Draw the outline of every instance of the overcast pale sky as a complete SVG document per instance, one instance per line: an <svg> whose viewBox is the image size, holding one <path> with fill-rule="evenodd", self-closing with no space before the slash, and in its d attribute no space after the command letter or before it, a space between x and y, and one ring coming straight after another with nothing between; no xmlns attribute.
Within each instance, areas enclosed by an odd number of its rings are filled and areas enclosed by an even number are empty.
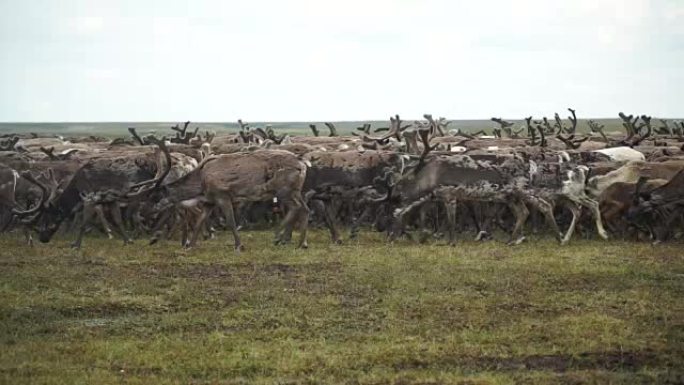
<svg viewBox="0 0 684 385"><path fill-rule="evenodd" d="M669 117L682 117L684 84L684 0L329 0L251 0L247 1L177 0L149 1L81 0L0 0L0 121L233 121L239 118L254 121L335 120L384 119L395 113L414 119L427 112L453 119L548 115L572 105L582 117L614 117L619 110Z"/></svg>

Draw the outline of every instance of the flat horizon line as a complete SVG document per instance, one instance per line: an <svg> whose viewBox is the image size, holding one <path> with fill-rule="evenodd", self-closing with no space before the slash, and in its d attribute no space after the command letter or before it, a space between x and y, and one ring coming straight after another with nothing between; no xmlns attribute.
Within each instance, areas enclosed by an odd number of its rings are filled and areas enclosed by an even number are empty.
<svg viewBox="0 0 684 385"><path fill-rule="evenodd" d="M85 120L81 121L0 121L0 124L76 124L95 123L99 124L114 123L171 123L184 122L188 120L122 120L118 121L114 120L90 121ZM350 122L389 121L389 119L363 119L337 120L333 119L323 120L265 120L251 119L249 120L243 120L247 123L253 122L262 123L304 123L327 122ZM237 118L236 120L216 121L190 120L191 123L219 123L223 124L228 123L233 123L237 124ZM492 118L468 118L448 119L446 120L455 121L490 121ZM613 117L578 117L579 120L596 119L621 119L617 116ZM661 117L654 117L657 119L681 119L683 118ZM525 118L515 118L503 117L503 119L518 120L525 120ZM417 119L410 118L405 121L411 121Z"/></svg>

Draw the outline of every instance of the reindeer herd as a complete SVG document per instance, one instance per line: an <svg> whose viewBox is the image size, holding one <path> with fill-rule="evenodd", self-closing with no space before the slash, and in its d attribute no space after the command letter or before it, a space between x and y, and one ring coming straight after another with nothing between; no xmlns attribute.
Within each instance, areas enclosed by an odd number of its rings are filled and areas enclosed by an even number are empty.
<svg viewBox="0 0 684 385"><path fill-rule="evenodd" d="M41 242L49 242L58 231L76 232L73 247L80 247L87 231L100 231L112 238L115 232L126 243L143 236L153 243L180 233L182 247L194 247L200 238L213 237L217 228L231 231L237 253L243 248L238 230L263 226L276 226L275 244L289 243L295 230L301 234L297 246L307 248L307 230L310 225L327 227L333 243L343 242L342 228L347 228L352 239L363 227L385 232L390 241L406 235L421 242L440 237L454 245L458 234L474 234L477 240L489 239L497 229L507 233L510 245L525 241L525 231L548 234L566 245L577 231L588 237L594 232L601 238L649 239L655 243L679 237L684 229L684 123L661 120L660 127L653 127L651 117L620 114L625 133L607 132L601 124L589 120L588 134L580 134L574 109L566 122L556 114L554 120L526 118L524 125L516 129L515 124L499 118L492 119L498 126L491 135L448 129L449 121L424 115L425 120L405 123L397 116L391 117L388 127L372 129L370 124L361 125L353 135L340 136L333 123L326 123L331 135L323 137L315 124L309 125L314 136L292 136L277 133L271 127L253 128L240 120L238 133L221 135L189 129L189 122L172 127L173 137L141 136L131 127L130 137L111 140L92 136L73 138L6 135L0 138L0 229L4 232L21 231L30 245L35 233Z"/></svg>

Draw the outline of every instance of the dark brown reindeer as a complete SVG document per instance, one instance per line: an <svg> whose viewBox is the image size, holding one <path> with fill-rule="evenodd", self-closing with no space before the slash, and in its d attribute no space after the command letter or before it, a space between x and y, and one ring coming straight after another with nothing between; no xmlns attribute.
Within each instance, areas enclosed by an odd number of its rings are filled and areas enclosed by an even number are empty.
<svg viewBox="0 0 684 385"><path fill-rule="evenodd" d="M305 154L303 158L312 165L308 170L303 190L309 201L315 210L323 215L326 225L330 231L333 242L338 243L342 242L338 228L339 219L335 212L335 208L341 205L352 205L361 201L366 202L359 217L353 222L351 237L355 237L358 231L358 225L370 215L377 205L374 199L382 196L374 187L376 178L382 177L387 167L400 167L404 159L404 155L395 152L367 150L362 152L358 151L316 151Z"/></svg>
<svg viewBox="0 0 684 385"><path fill-rule="evenodd" d="M142 183L158 182L160 168L155 155L152 151L137 151L133 152L118 152L108 153L89 159L67 180L57 186L49 186L43 182L43 188L50 192L50 199L46 200L41 208L36 225L40 241L45 243L49 241L64 221L74 217L77 213L82 212L84 216L81 222L81 229L78 239L71 245L79 248L85 228L89 224L96 213L84 206L84 203L97 203L93 200L83 201L83 197L100 192L112 191L120 195L126 195L130 188L135 187ZM123 234L125 242L129 241L119 215L113 218L118 231ZM170 165L171 161L169 156L165 164ZM163 173L164 178L169 170ZM119 210L112 210L115 214Z"/></svg>
<svg viewBox="0 0 684 385"><path fill-rule="evenodd" d="M654 239L654 243L659 243L668 239L672 233L674 225L679 221L680 226L684 224L684 167L666 183L649 191L645 191L644 186L648 182L647 178L642 177L636 184L633 199L633 203L629 209L626 216L628 220L638 226L647 227L651 232Z"/></svg>
<svg viewBox="0 0 684 385"><path fill-rule="evenodd" d="M125 243L131 243L132 240L126 229L125 223L128 219L132 224L135 234L139 234L146 229L143 213L148 204L140 193L132 194L121 188L110 188L108 189L97 189L80 191L81 204L79 206L81 222L78 239L74 243L74 247L80 247L83 235L87 225L91 224L95 218L107 235L112 238L112 227L107 219L113 220L115 230L121 235ZM143 181L143 185L159 185L172 182L179 179L196 168L198 164L194 158L180 153L171 153L163 140L158 140L152 136L148 136L144 142L156 144L158 148L153 152L156 166L156 175L152 181ZM141 184L136 184L129 188L137 188Z"/></svg>

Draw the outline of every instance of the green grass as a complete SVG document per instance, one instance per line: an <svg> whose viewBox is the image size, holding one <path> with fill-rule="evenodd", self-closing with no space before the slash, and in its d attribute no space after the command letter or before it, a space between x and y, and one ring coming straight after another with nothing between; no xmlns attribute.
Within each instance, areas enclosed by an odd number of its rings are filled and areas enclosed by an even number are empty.
<svg viewBox="0 0 684 385"><path fill-rule="evenodd" d="M145 247L142 242L122 248L121 242L88 237L82 251L69 250L67 238L31 248L21 245L20 237L0 237L0 382L8 384L120 384L347 383L380 384L390 383L523 384L546 383L683 383L684 377L684 252L680 243L653 247L647 244L578 240L563 249L550 240L537 240L512 248L498 242L480 243L464 242L453 248L437 244L417 245L403 241L388 246L379 235L366 233L359 241L340 246L330 245L324 232L315 231L308 251L270 245L271 232L243 232L247 250L236 257L227 234L186 253L173 244Z"/></svg>

